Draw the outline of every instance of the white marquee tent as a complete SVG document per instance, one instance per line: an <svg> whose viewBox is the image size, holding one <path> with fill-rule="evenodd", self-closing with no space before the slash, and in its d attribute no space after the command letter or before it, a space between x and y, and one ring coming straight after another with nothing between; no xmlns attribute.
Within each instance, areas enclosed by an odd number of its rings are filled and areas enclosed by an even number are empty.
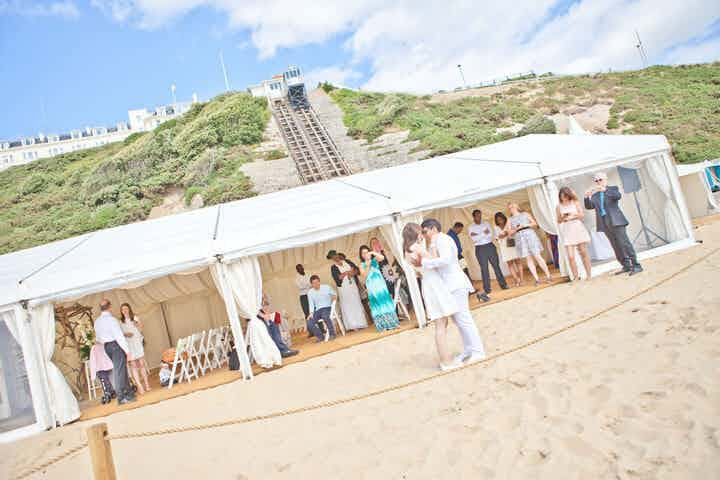
<svg viewBox="0 0 720 480"><path fill-rule="evenodd" d="M441 218L447 209L465 207L521 192L528 200L542 230L555 234L559 233L554 212L558 186L569 181L584 182L592 172L622 165L638 168L652 187L653 202L663 205L657 224L669 240L660 248L648 248L640 256L650 256L693 244L692 229L666 138L662 136L590 136L532 135L418 162L360 174L171 216L99 231L66 240L0 256L0 313L14 342L19 346L33 415L18 429L0 433L0 440L70 422L80 416L77 403L58 368L52 362L55 334L53 306L79 300L94 305L101 296L109 296L115 302L132 301L147 319L157 320L149 330L161 347L170 345L193 321L213 325L229 322L242 348L241 318L251 318L258 310L268 267L280 259L290 264L298 253L318 259L324 255L324 243L370 231L379 232L395 257L402 257L400 231L405 223L429 212ZM407 275L418 324L424 323L424 313L415 275ZM241 361L245 378L253 376L246 356ZM4 373L5 389L22 388ZM612 268L611 263L598 266L600 270ZM408 274L411 266L402 264Z"/></svg>
<svg viewBox="0 0 720 480"><path fill-rule="evenodd" d="M682 190L686 199L689 212L692 218L706 216L720 211L720 207L708 183L706 169L720 165L720 159L713 162L706 161L693 164L677 164L677 170Z"/></svg>

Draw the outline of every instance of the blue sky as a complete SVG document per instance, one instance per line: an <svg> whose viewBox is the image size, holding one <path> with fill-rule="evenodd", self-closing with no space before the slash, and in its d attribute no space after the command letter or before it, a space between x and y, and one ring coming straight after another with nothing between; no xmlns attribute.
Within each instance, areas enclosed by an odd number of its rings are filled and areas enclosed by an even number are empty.
<svg viewBox="0 0 720 480"><path fill-rule="evenodd" d="M459 81L456 65L461 62L469 84L530 69L568 73L642 67L631 39L638 27L653 63L687 63L720 59L720 1L692 0L681 3L668 0L523 0L483 6L467 0L430 1L316 0L298 11L296 1L273 0L0 0L0 86L4 109L0 122L0 139L43 133L58 133L85 126L110 125L127 118L127 110L171 102L170 85L176 83L178 100L188 100L195 91L204 101L224 90L217 52L223 50L232 88L240 90L293 64L301 65L313 82L326 79L341 84L375 90L424 92L455 87Z"/></svg>

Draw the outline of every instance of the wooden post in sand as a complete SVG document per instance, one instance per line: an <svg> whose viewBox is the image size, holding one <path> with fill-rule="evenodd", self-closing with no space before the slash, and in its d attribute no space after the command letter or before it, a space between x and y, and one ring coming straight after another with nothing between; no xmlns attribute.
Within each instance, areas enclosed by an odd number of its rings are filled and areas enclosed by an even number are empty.
<svg viewBox="0 0 720 480"><path fill-rule="evenodd" d="M86 430L93 471L93 478L96 480L116 480L116 474L113 459L110 441L106 439L108 431L106 423L100 423L90 427Z"/></svg>

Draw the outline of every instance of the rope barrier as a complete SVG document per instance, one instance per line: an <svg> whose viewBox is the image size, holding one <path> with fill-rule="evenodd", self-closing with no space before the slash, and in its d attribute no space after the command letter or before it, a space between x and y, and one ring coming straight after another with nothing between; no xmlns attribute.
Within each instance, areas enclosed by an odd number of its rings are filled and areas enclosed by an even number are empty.
<svg viewBox="0 0 720 480"><path fill-rule="evenodd" d="M234 425L246 424L303 413L346 404L400 390L413 386L422 384L433 380L478 366L487 364L498 359L528 348L596 319L609 312L616 309L633 300L666 283L716 254L720 251L719 247L657 282L617 302L582 319L507 350L490 355L480 361L465 365L455 370L435 373L421 378L348 397L321 402L297 408L283 410L265 414L210 423L169 428L150 431L111 435L106 436L107 441L151 437L193 431L199 431ZM37 466L31 468L11 480L22 480L80 451L89 445L85 442Z"/></svg>
<svg viewBox="0 0 720 480"><path fill-rule="evenodd" d="M32 467L26 470L19 475L12 478L12 480L22 480L31 476L32 475L43 471L52 465L57 463L68 457L73 455L82 450L88 446L88 442L84 442L56 456L52 457L46 461L38 465Z"/></svg>

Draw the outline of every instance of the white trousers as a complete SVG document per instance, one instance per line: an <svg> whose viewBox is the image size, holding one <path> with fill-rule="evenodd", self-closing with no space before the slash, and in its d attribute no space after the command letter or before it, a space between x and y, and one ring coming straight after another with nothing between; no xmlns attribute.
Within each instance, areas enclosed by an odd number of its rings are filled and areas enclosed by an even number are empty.
<svg viewBox="0 0 720 480"><path fill-rule="evenodd" d="M485 354L483 343L473 318L469 310L469 304L468 293L466 289L461 289L452 292L458 307L458 312L452 317L461 335L463 343L463 355L468 356L474 354L484 356Z"/></svg>

